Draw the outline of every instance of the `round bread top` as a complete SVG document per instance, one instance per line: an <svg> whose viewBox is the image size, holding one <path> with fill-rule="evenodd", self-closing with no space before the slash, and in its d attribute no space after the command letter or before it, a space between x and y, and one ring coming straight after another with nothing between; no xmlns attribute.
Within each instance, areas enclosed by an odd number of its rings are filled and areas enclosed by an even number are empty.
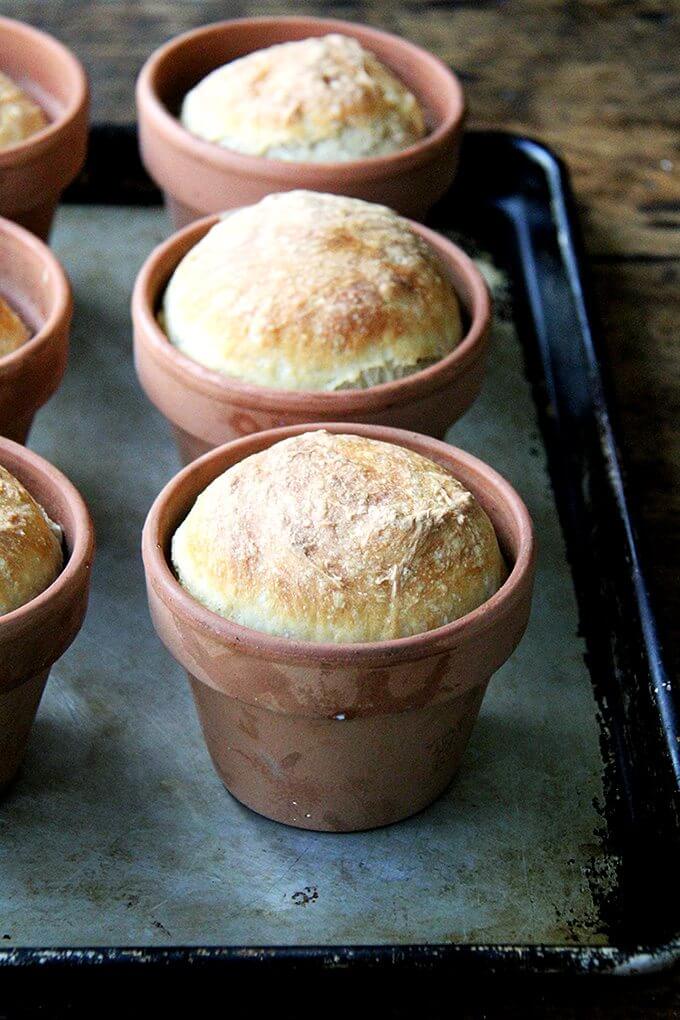
<svg viewBox="0 0 680 1020"><path fill-rule="evenodd" d="M371 386L415 372L450 353L462 337L460 306L453 285L437 254L407 221L386 207L350 198L305 191L271 194L256 204L226 215L179 263L168 285L163 302L163 324L169 338L186 356L227 375L268 387L297 390L335 390Z"/></svg>
<svg viewBox="0 0 680 1020"><path fill-rule="evenodd" d="M7 613L27 603L49 586L59 573L63 563L60 528L50 520L46 513L17 479L0 465L0 615Z"/></svg>
<svg viewBox="0 0 680 1020"><path fill-rule="evenodd" d="M28 138L45 127L48 121L43 111L11 78L0 72L0 150L21 142Z"/></svg>
<svg viewBox="0 0 680 1020"><path fill-rule="evenodd" d="M30 332L24 322L2 297L0 297L0 357L10 353L22 345L30 336Z"/></svg>
<svg viewBox="0 0 680 1020"><path fill-rule="evenodd" d="M185 96L179 119L185 128L196 136L241 153L293 161L336 162L383 155L407 148L426 134L423 114L415 97L383 65L354 38L338 34L275 45L242 57L213 71Z"/></svg>
<svg viewBox="0 0 680 1020"><path fill-rule="evenodd" d="M475 609L498 590L506 574L492 523L474 497L446 469L406 448L357 436L315 431L283 441L232 466L205 489L172 539L172 560L181 584L200 602L217 613L249 628L277 635L316 642L355 643L399 638L439 627Z"/></svg>

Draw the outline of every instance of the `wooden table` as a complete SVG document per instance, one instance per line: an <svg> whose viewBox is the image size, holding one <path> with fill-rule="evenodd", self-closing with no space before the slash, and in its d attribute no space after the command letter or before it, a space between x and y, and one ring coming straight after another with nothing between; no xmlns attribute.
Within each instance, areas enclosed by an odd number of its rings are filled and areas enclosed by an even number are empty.
<svg viewBox="0 0 680 1020"><path fill-rule="evenodd" d="M81 55L93 82L93 118L98 121L128 122L134 119L133 81L146 56L161 42L185 29L221 18L248 14L315 13L363 21L404 35L436 52L461 75L469 96L471 126L500 128L531 134L551 145L567 161L578 197L596 291L606 331L632 498L638 505L652 588L671 665L677 677L680 664L680 527L680 167L679 98L680 7L672 0L569 0L447 2L443 0L357 0L334 4L299 2L293 5L262 0L122 0L116 3L85 0L0 0L0 11L51 31ZM672 995L679 1011L668 1005L652 1015L680 1015L680 999Z"/></svg>

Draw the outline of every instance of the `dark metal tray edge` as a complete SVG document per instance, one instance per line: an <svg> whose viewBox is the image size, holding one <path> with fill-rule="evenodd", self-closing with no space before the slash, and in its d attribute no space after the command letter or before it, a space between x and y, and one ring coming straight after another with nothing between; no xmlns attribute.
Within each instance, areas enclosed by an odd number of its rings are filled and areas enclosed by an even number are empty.
<svg viewBox="0 0 680 1020"><path fill-rule="evenodd" d="M584 268L582 244L568 174L560 159L539 142L501 132L471 132L466 139L461 174L453 194L480 201L493 183L493 203L514 226L522 272L527 319L535 335L533 383L556 496L569 553L600 711L612 733L612 781L624 784L626 805L615 825L630 852L626 880L633 922L622 927L614 945L532 945L452 944L367 946L107 948L60 949L19 947L0 951L0 969L60 972L83 968L112 971L149 965L154 969L213 968L250 972L254 965L306 974L343 970L440 971L468 979L492 974L498 977L649 974L680 962L675 870L680 846L680 714L677 695L666 672L626 494L598 328ZM161 199L139 163L134 128L101 126L93 129L88 164L65 200L79 203L154 204ZM664 918L645 925L650 937L637 938L645 908L665 888ZM594 632L587 619L594 605L607 610L603 636ZM518 173L527 175L523 207L514 209ZM431 217L436 226L450 217L446 199ZM556 293L549 273L562 273L561 290ZM475 174L465 174L466 152L471 166L474 149ZM656 785L655 803L646 805L651 784ZM553 238L545 238L546 214L552 225ZM645 754L636 744L642 727ZM593 558L593 540L604 545ZM644 872L643 887L635 887Z"/></svg>

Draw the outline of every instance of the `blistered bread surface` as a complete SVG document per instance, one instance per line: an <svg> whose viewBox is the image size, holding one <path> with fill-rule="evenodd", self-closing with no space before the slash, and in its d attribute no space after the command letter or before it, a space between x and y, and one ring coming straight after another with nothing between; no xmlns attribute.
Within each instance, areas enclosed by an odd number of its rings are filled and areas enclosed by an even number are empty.
<svg viewBox="0 0 680 1020"><path fill-rule="evenodd" d="M444 264L428 243L400 216L383 206L351 198L305 191L271 194L255 205L232 212L211 229L180 262L170 280L163 299L163 325L171 342L190 358L224 374L263 386L297 390L336 390L371 386L413 373L450 353L463 336L459 301Z"/></svg>
<svg viewBox="0 0 680 1020"><path fill-rule="evenodd" d="M0 150L19 143L25 140L44 128L48 122L46 115L38 104L8 76L0 71Z"/></svg>
<svg viewBox="0 0 680 1020"><path fill-rule="evenodd" d="M181 124L195 136L241 153L293 161L337 162L384 155L407 148L426 135L424 116L416 98L375 56L354 39L339 33L271 46L235 60L211 72L185 96L180 115Z"/></svg>
<svg viewBox="0 0 680 1020"><path fill-rule="evenodd" d="M232 466L203 491L172 539L172 560L181 584L200 602L217 613L247 627L272 634L317 642L352 643L393 639L431 630L465 615L491 597L502 584L506 572L492 523L475 498L446 469L408 449L362 437L315 431L283 441Z"/></svg>
<svg viewBox="0 0 680 1020"><path fill-rule="evenodd" d="M17 479L4 467L0 466L0 615L7 613L27 603L47 588L60 572L62 564L61 530L49 518L44 510Z"/></svg>
<svg viewBox="0 0 680 1020"><path fill-rule="evenodd" d="M12 307L0 296L0 357L9 354L18 348L30 338L30 331L22 319Z"/></svg>

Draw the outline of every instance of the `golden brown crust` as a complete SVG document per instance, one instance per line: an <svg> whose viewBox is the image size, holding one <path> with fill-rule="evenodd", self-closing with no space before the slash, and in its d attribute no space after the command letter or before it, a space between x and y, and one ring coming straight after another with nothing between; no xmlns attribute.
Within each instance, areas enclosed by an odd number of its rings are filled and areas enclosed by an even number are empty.
<svg viewBox="0 0 680 1020"><path fill-rule="evenodd" d="M491 521L472 495L444 468L405 448L356 436L314 431L283 441L227 470L203 492L173 538L172 558L181 583L195 598L222 615L254 629L305 640L344 643L393 639L435 628L474 610L499 588L506 572Z"/></svg>
<svg viewBox="0 0 680 1020"><path fill-rule="evenodd" d="M15 82L0 71L0 150L21 142L44 128L48 122L44 112Z"/></svg>
<svg viewBox="0 0 680 1020"><path fill-rule="evenodd" d="M30 332L24 322L2 297L0 297L0 357L10 353L22 345L30 336Z"/></svg>
<svg viewBox="0 0 680 1020"><path fill-rule="evenodd" d="M331 390L360 387L398 378L448 354L461 339L462 329L458 297L439 257L407 221L383 206L333 195L299 191L267 196L259 204L235 211L210 230L177 267L164 296L164 325L171 341L186 355L209 367L238 378L276 388L304 390Z"/></svg>
<svg viewBox="0 0 680 1020"><path fill-rule="evenodd" d="M14 476L0 465L0 615L11 611L25 604L49 586L62 568L62 553L59 528L51 522L42 508Z"/></svg>
<svg viewBox="0 0 680 1020"><path fill-rule="evenodd" d="M425 120L416 98L356 39L338 34L330 35L281 44L254 52L215 70L186 95L181 112L181 122L192 134L239 152L272 158L333 162L382 155L408 147L425 135Z"/></svg>

